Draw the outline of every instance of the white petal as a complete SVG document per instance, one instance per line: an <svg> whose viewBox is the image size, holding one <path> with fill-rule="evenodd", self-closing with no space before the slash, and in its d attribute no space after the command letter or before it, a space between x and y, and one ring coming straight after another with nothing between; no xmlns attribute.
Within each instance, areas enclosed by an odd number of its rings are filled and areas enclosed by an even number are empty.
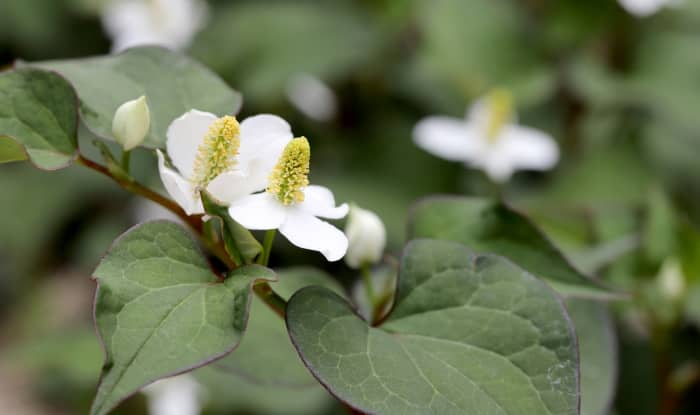
<svg viewBox="0 0 700 415"><path fill-rule="evenodd" d="M190 110L172 122L167 131L167 152L173 164L186 179L190 179L192 175L194 163L198 150L211 125L218 118L213 114L196 110Z"/></svg>
<svg viewBox="0 0 700 415"><path fill-rule="evenodd" d="M252 230L266 230L279 228L285 220L287 216L287 208L276 200L274 196L266 192L247 196L233 202L229 208L229 214L234 220L246 228Z"/></svg>
<svg viewBox="0 0 700 415"><path fill-rule="evenodd" d="M200 199L196 196L192 187L191 183L176 172L165 166L165 160L161 151L157 149L158 161L158 168L162 182L166 190L169 194L185 211L189 215L205 213Z"/></svg>
<svg viewBox="0 0 700 415"><path fill-rule="evenodd" d="M305 115L314 120L323 122L328 121L334 117L337 111L337 99L332 89L320 79L308 73L303 73L291 77L288 81L285 89L287 97L292 104L301 112Z"/></svg>
<svg viewBox="0 0 700 415"><path fill-rule="evenodd" d="M422 119L416 126L413 131L413 137L416 144L425 150L439 157L452 161L469 161L476 157L483 151L484 144L484 139L479 135L475 125L462 119L449 117L437 116L433 116Z"/></svg>
<svg viewBox="0 0 700 415"><path fill-rule="evenodd" d="M261 114L254 116L248 117L240 123L241 143L239 157L244 160L257 155L262 147L272 141L276 142L284 140L284 144L293 138L290 125L283 118L270 114Z"/></svg>
<svg viewBox="0 0 700 415"><path fill-rule="evenodd" d="M470 166L480 168L488 175L490 179L496 182L503 183L509 180L514 172L515 169L511 161L504 152L490 152L476 162L471 164Z"/></svg>
<svg viewBox="0 0 700 415"><path fill-rule="evenodd" d="M646 17L658 12L664 5L672 3L672 1L666 0L619 0L619 3L629 12L637 16L642 17Z"/></svg>
<svg viewBox="0 0 700 415"><path fill-rule="evenodd" d="M153 415L197 415L201 413L202 401L204 391L202 387L195 379L192 375L184 374L176 377L168 378L157 381L143 389L144 394L148 397L149 414Z"/></svg>
<svg viewBox="0 0 700 415"><path fill-rule="evenodd" d="M498 146L500 151L504 152L512 165L516 169L547 170L552 168L557 162L559 158L559 150L555 140L549 135L541 131L531 128L521 126L509 125L504 128L503 134L499 139Z"/></svg>
<svg viewBox="0 0 700 415"><path fill-rule="evenodd" d="M344 233L332 225L313 216L299 209L291 209L286 220L279 229L282 234L293 244L302 248L317 251L323 254L328 261L336 261L340 259L345 255L348 245L348 241Z"/></svg>
<svg viewBox="0 0 700 415"><path fill-rule="evenodd" d="M231 203L243 197L251 194L256 191L261 190L251 179L251 177L243 172L234 170L227 172L221 174L212 180L207 186L207 190L213 197L222 202Z"/></svg>
<svg viewBox="0 0 700 415"><path fill-rule="evenodd" d="M349 208L346 203L336 207L333 193L326 187L315 185L310 185L304 189L304 201L298 205L300 209L313 215L316 216L332 219L339 219L344 217L347 215Z"/></svg>

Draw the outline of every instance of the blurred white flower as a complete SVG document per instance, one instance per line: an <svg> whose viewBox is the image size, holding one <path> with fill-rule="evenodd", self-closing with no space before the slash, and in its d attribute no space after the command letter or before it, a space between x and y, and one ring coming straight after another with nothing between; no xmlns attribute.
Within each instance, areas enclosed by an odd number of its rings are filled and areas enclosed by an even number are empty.
<svg viewBox="0 0 700 415"><path fill-rule="evenodd" d="M196 110L191 110L172 122L167 131L166 151L176 170L167 167L163 153L158 149L159 169L161 179L168 193L189 215L204 213L199 191L205 189L217 200L229 203L241 197L266 188L268 177L285 146L292 138L291 128L287 122L281 118L273 115L265 114L249 117L239 124L235 117L229 116L218 118L213 114Z"/></svg>
<svg viewBox="0 0 700 415"><path fill-rule="evenodd" d="M374 212L352 205L349 212L348 220L345 231L349 243L345 261L352 268L358 269L364 265L377 263L382 257L386 243L386 230L382 221Z"/></svg>
<svg viewBox="0 0 700 415"><path fill-rule="evenodd" d="M666 298L674 302L679 300L684 296L686 288L685 279L681 265L676 258L669 258L664 261L659 272L657 282L660 293Z"/></svg>
<svg viewBox="0 0 700 415"><path fill-rule="evenodd" d="M336 96L331 88L318 78L306 73L302 73L291 77L287 83L286 88L286 94L290 102L301 112L308 117L314 120L323 122L331 120L335 115L337 111L337 100Z"/></svg>
<svg viewBox="0 0 700 415"><path fill-rule="evenodd" d="M190 375L184 374L178 376L159 380L143 389L143 393L147 396L149 412L152 415L196 415L200 414L203 403L203 395L204 391L200 384Z"/></svg>
<svg viewBox="0 0 700 415"><path fill-rule="evenodd" d="M341 219L349 213L347 204L336 207L334 196L330 190L321 186L309 185L308 179L310 155L310 148L306 137L292 139L285 148L269 179L269 183L265 192L243 197L230 204L229 213L236 222L251 230L265 230L278 229L293 244L302 248L317 251L323 254L328 261L336 261L342 258L347 251L348 241L345 234L332 225L317 218Z"/></svg>
<svg viewBox="0 0 700 415"><path fill-rule="evenodd" d="M119 107L115 113L113 120L112 129L113 134L117 142L122 145L124 151L129 151L138 146L144 141L150 127L150 111L144 95L140 97L126 102Z"/></svg>
<svg viewBox="0 0 700 415"><path fill-rule="evenodd" d="M662 8L668 6L673 6L681 4L684 0L618 0L621 6L627 10L630 13L640 17L646 17L656 13Z"/></svg>
<svg viewBox="0 0 700 415"><path fill-rule="evenodd" d="M539 130L517 125L511 97L507 91L495 90L477 101L467 112L466 119L441 116L426 117L415 126L413 133L415 143L428 152L451 161L462 161L468 166L482 169L493 181L506 182L516 170L548 170L557 163L559 156L557 144L551 136Z"/></svg>
<svg viewBox="0 0 700 415"><path fill-rule="evenodd" d="M150 44L160 45L176 50L181 50L188 47L195 35L205 23L207 14L206 2L199 0L110 0L103 11L102 20L104 28L113 41L112 50L116 52L135 46Z"/></svg>

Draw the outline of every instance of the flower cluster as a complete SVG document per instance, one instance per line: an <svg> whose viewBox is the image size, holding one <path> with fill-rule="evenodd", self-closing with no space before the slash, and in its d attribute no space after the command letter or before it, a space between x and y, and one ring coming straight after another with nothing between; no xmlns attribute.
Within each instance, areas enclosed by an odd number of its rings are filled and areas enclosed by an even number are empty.
<svg viewBox="0 0 700 415"><path fill-rule="evenodd" d="M166 153L173 166L167 166L165 155L158 149L159 170L162 181L168 193L189 215L205 213L199 192L205 190L215 199L229 206L229 214L236 221L249 230L278 230L292 243L303 248L320 252L330 261L337 261L344 256L348 248L348 240L345 234L329 223L318 218L339 219L347 215L348 207L345 203L337 207L332 192L325 187L309 184L310 146L306 137L293 138L290 125L278 116L264 114L247 118L240 123L232 116L217 117L207 112L191 110L172 122L167 131Z"/></svg>

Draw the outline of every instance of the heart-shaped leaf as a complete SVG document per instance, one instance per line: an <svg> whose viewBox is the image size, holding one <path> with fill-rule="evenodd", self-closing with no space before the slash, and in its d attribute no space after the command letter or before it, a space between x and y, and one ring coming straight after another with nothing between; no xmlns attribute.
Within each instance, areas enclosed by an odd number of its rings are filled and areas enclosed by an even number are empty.
<svg viewBox="0 0 700 415"><path fill-rule="evenodd" d="M230 88L214 73L192 59L160 47L137 47L116 55L56 61L38 62L30 65L57 71L74 85L80 99L82 119L89 128L99 136L112 138L112 119L117 108L123 103L143 95L147 96L151 114L151 128L143 145L150 147L164 147L167 128L172 121L190 109L196 109L217 114L236 114L241 106L241 95Z"/></svg>
<svg viewBox="0 0 700 415"><path fill-rule="evenodd" d="M95 303L95 321L106 353L102 376L90 414L106 414L120 402L144 386L160 378L187 371L221 357L232 351L239 343L247 322L252 282L263 279L272 280L275 276L270 269L254 265L238 268L223 281L218 279L192 239L181 226L165 221L157 221L140 225L127 232L114 243L94 273L98 286Z"/></svg>
<svg viewBox="0 0 700 415"><path fill-rule="evenodd" d="M503 258L490 255L476 255L463 245L447 241L417 240L408 245L402 259L395 307L386 320L377 327L369 327L341 297L324 288L310 287L297 292L288 303L287 324L291 339L308 368L334 395L355 409L371 414L435 414L566 415L579 414L578 352L573 327L556 293L538 280Z"/></svg>
<svg viewBox="0 0 700 415"><path fill-rule="evenodd" d="M415 206L409 224L409 238L431 238L459 242L471 247L478 252L491 252L506 257L536 276L543 279L564 296L570 297L609 298L618 296L606 289L594 280L575 269L563 255L537 227L527 218L502 203L487 199L464 197L437 197L424 200Z"/></svg>
<svg viewBox="0 0 700 415"><path fill-rule="evenodd" d="M52 170L67 166L75 156L77 144L77 131L78 121L77 98L71 85L63 78L55 73L41 70L24 68L10 71L0 74L0 163L30 159L39 168Z"/></svg>

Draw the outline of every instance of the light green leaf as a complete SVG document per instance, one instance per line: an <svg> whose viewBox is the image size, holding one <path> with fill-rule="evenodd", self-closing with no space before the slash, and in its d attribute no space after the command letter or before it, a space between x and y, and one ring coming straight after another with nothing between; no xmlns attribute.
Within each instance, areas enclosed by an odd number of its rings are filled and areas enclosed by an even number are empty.
<svg viewBox="0 0 700 415"><path fill-rule="evenodd" d="M617 339L611 316L605 305L588 300L578 299L568 299L565 304L573 321L578 337L580 354L581 388L581 415L608 415L614 399L617 383L618 362L617 355Z"/></svg>
<svg viewBox="0 0 700 415"><path fill-rule="evenodd" d="M187 57L160 47L138 47L126 51L121 54L80 59L39 62L30 65L57 71L74 85L80 99L82 119L91 130L101 137L113 138L111 130L113 116L117 108L125 102L146 94L151 112L151 128L143 144L148 147L164 147L167 128L172 121L187 111L193 109L211 112L218 115L238 113L241 103L241 96L225 84L219 77L199 63Z"/></svg>
<svg viewBox="0 0 700 415"><path fill-rule="evenodd" d="M236 352L215 363L216 367L252 381L257 384L299 388L318 385L300 360L291 343L283 320L256 297L252 299L249 327ZM278 281L271 284L274 290L285 300L301 288L312 285L319 285L332 290L337 293L342 293L342 287L325 272L310 267L297 267L277 271Z"/></svg>
<svg viewBox="0 0 700 415"><path fill-rule="evenodd" d="M218 217L223 225L222 231L226 250L237 263L251 263L262 251L262 246L250 231L232 219L228 212L226 207L218 204L206 191L201 191L201 198L205 211L210 215Z"/></svg>
<svg viewBox="0 0 700 415"><path fill-rule="evenodd" d="M75 156L77 144L77 101L75 92L69 83L59 75L47 71L26 68L0 73L0 163L29 159L39 168L50 170L66 167Z"/></svg>
<svg viewBox="0 0 700 415"><path fill-rule="evenodd" d="M578 414L578 353L572 325L556 293L539 281L503 258L489 255L476 255L462 245L447 241L417 240L408 245L402 259L395 307L384 323L370 328L341 297L322 287L309 287L296 292L287 305L287 323L290 336L308 368L334 395L352 407L363 412L377 414L468 414L531 415Z"/></svg>
<svg viewBox="0 0 700 415"><path fill-rule="evenodd" d="M106 414L121 401L144 386L160 378L187 371L224 356L237 346L246 327L251 285L255 280L275 278L271 270L253 265L235 269L223 282L218 279L188 233L178 225L163 220L137 226L118 238L93 274L99 285L95 305L95 320L106 354L102 376L91 414Z"/></svg>
<svg viewBox="0 0 700 415"><path fill-rule="evenodd" d="M535 225L525 217L499 202L479 198L457 197L428 198L415 206L409 225L409 238L432 238L459 242L473 248L478 252L489 252L505 256L536 276L543 279L564 296L603 298L614 296L596 282L575 269L563 255Z"/></svg>

